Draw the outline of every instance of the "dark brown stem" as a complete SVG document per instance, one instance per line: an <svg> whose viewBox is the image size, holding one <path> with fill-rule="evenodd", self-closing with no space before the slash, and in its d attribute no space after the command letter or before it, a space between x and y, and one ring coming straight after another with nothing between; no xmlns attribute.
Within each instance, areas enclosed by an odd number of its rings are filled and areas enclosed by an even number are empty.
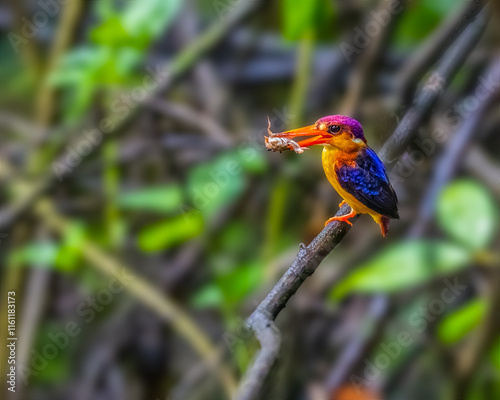
<svg viewBox="0 0 500 400"><path fill-rule="evenodd" d="M485 0L471 0L465 5L463 9L454 14L441 25L436 33L431 36L422 46L419 50L412 55L398 74L396 78L399 94L397 97L401 101L403 105L410 99L415 90L416 85L431 65L435 63L446 49L463 31L469 22L474 19L485 4Z"/></svg>
<svg viewBox="0 0 500 400"><path fill-rule="evenodd" d="M389 168L395 164L399 156L407 147L417 130L428 116L438 98L451 79L460 68L481 35L486 25L487 18L486 13L487 10L483 10L467 28L448 51L443 56L441 61L436 68L430 75L422 89L415 99L414 103L406 113L404 117L394 132L384 145L379 155Z"/></svg>
<svg viewBox="0 0 500 400"><path fill-rule="evenodd" d="M434 205L441 189L452 177L462 159L467 147L477 130L477 129L491 105L498 97L500 90L499 88L490 88L487 96L481 103L478 110L477 110L465 120L463 124L450 141L443 154L436 164L435 170L436 172L422 201L416 221L419 221L414 225L410 235L412 237L418 237L422 236L434 213ZM487 70L485 77L495 77L495 82L500 82L500 58ZM484 83L480 80L476 88L481 88Z"/></svg>

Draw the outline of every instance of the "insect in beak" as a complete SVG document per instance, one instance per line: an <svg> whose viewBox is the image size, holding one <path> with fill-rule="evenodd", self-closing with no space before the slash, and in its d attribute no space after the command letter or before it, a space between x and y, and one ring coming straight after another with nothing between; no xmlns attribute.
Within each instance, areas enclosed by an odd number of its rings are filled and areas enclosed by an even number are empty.
<svg viewBox="0 0 500 400"><path fill-rule="evenodd" d="M269 137L265 137L266 148L271 151L276 151L293 150L297 153L302 153L304 148L314 145L325 144L329 142L332 137L332 135L324 131L318 129L316 125L311 125L300 128L279 133L273 133L270 129L270 122L268 117L268 129ZM301 137L307 137L312 135L312 137L297 142L290 138Z"/></svg>

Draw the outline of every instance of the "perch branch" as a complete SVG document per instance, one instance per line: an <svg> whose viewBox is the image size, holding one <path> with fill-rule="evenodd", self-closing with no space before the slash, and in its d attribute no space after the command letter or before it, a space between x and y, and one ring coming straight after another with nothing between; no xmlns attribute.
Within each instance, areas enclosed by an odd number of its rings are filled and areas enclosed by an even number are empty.
<svg viewBox="0 0 500 400"><path fill-rule="evenodd" d="M339 222L333 222L324 228L320 233L307 247L301 244L298 254L290 267L247 320L247 324L254 332L261 345L260 349L253 363L249 368L238 390L237 400L251 400L257 398L266 378L278 355L280 346L280 336L279 331L274 322L276 317L305 280L314 272L321 262L335 247L350 230L350 226ZM388 162L392 165L403 152L416 133L418 128L424 121L438 97L461 65L477 42L486 24L486 15L483 11L467 28L447 52L418 95L414 104L408 111L396 130L386 142L381 152L381 157L384 162ZM345 205L335 214L338 216L346 214L349 210L349 206Z"/></svg>

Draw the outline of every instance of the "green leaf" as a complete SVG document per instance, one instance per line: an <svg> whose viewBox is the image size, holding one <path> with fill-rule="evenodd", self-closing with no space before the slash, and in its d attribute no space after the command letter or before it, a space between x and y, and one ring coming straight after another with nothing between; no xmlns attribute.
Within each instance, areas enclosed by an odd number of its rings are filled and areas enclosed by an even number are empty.
<svg viewBox="0 0 500 400"><path fill-rule="evenodd" d="M283 0L281 9L282 11L282 31L284 36L289 40L298 40L303 38L308 34L313 33L322 32L322 28L332 23L333 15L332 3L327 0L311 0L305 1L287 0Z"/></svg>
<svg viewBox="0 0 500 400"><path fill-rule="evenodd" d="M193 297L191 301L193 307L200 309L217 307L222 305L224 302L224 297L222 292L218 286L214 284L209 284L197 292Z"/></svg>
<svg viewBox="0 0 500 400"><path fill-rule="evenodd" d="M341 299L350 292L373 293L381 292L390 293L421 284L440 275L458 271L467 265L471 258L471 254L460 246L444 242L422 240L401 242L384 250L369 261L362 265L349 275L334 288L330 294L333 299Z"/></svg>
<svg viewBox="0 0 500 400"><path fill-rule="evenodd" d="M30 376L34 385L57 385L69 379L72 368L74 357L74 346L76 339L68 336L65 330L68 324L72 327L71 332L77 332L82 329L77 325L73 328L74 321L71 321L66 324L49 323L45 322L37 329L34 346L32 352L30 352L30 360L37 363L38 367L36 371L37 373ZM65 347L60 347L53 342L60 343L65 343ZM50 354L50 357L44 354Z"/></svg>
<svg viewBox="0 0 500 400"><path fill-rule="evenodd" d="M80 223L72 223L64 234L64 238L55 260L55 264L58 269L64 271L69 271L74 270L82 258L81 249L83 241L85 240L86 234L85 226Z"/></svg>
<svg viewBox="0 0 500 400"><path fill-rule="evenodd" d="M181 9L182 4L182 0L152 0L145 2L132 1L126 10L123 16L123 26L129 34L138 37L146 37L150 40L159 36L174 20Z"/></svg>
<svg viewBox="0 0 500 400"><path fill-rule="evenodd" d="M487 309L487 304L485 300L481 299L475 299L456 311L455 311L444 318L440 323L438 327L438 336L441 341L446 344L453 344L458 342L466 336L471 331L475 328L484 317Z"/></svg>
<svg viewBox="0 0 500 400"><path fill-rule="evenodd" d="M181 187L178 185L164 185L166 186L150 187L126 193L120 194L117 200L118 204L124 209L155 212L162 213L170 213L179 210L183 200L183 195Z"/></svg>
<svg viewBox="0 0 500 400"><path fill-rule="evenodd" d="M51 241L39 241L37 242L30 243L12 252L9 258L10 263L15 265L37 267L50 268L54 266L57 254L59 250L59 246Z"/></svg>
<svg viewBox="0 0 500 400"><path fill-rule="evenodd" d="M134 84L132 72L144 58L144 54L153 42L169 25L181 9L182 0L153 0L144 2L138 1L127 2L125 8L121 10L115 10L111 1L102 0L96 3L95 11L102 21L90 30L89 35L91 43L87 44L68 53L55 71L50 76L49 81L52 85L68 89L64 103L67 119L72 120L79 118L89 107L99 86L119 85L124 86Z"/></svg>
<svg viewBox="0 0 500 400"><path fill-rule="evenodd" d="M258 286L262 280L263 265L256 262L246 265L240 266L227 273L219 275L216 279L217 283L221 290L224 296L225 303L229 305L236 305L248 294L252 292Z"/></svg>
<svg viewBox="0 0 500 400"><path fill-rule="evenodd" d="M264 173L267 169L267 165L266 160L263 154L260 149L253 147L249 146L240 148L235 155L236 160L240 163L244 171L249 173L256 174L260 174Z"/></svg>
<svg viewBox="0 0 500 400"><path fill-rule="evenodd" d="M421 0L416 2L415 1L408 4L407 11L401 16L401 20L397 25L394 36L397 46L406 48L410 48L420 43L426 39L446 16L457 6L457 0L444 0L440 1L430 0ZM425 20L425 24L421 23ZM394 14L391 16L394 18Z"/></svg>
<svg viewBox="0 0 500 400"><path fill-rule="evenodd" d="M124 47L134 44L133 38L125 29L121 20L118 16L113 16L94 28L90 32L90 38L94 43L114 47Z"/></svg>
<svg viewBox="0 0 500 400"><path fill-rule="evenodd" d="M443 230L451 236L468 247L477 250L481 249L488 245L493 238L498 227L499 216L497 207L495 201L486 189L477 183L471 180L459 180L452 183L445 188L440 195L437 204L437 212L438 220Z"/></svg>
<svg viewBox="0 0 500 400"><path fill-rule="evenodd" d="M493 364L498 371L500 371L500 336L499 336L491 348L490 353L490 358Z"/></svg>
<svg viewBox="0 0 500 400"><path fill-rule="evenodd" d="M151 0L146 2L141 2L135 1L129 2L127 7L122 11L111 12L107 10L105 19L90 32L90 37L93 42L102 45L114 47L132 47L136 49L143 50L147 49L153 40L157 38L171 23L175 18L181 8L182 4L182 0Z"/></svg>
<svg viewBox="0 0 500 400"><path fill-rule="evenodd" d="M228 223L215 239L211 250L217 255L223 255L225 256L230 255L240 259L249 253L253 254L249 247L257 239L254 226L242 220L235 220Z"/></svg>
<svg viewBox="0 0 500 400"><path fill-rule="evenodd" d="M212 162L200 165L192 169L189 174L188 181L188 192L191 197L192 204L206 217L211 217L221 209L233 202L243 191L245 187L246 179L241 163L237 155L229 153L220 156Z"/></svg>
<svg viewBox="0 0 500 400"><path fill-rule="evenodd" d="M195 211L190 211L182 215L172 218L166 220L144 228L139 234L138 239L138 244L141 249L146 252L154 252L167 249L195 237L201 233L203 228L203 219L200 213Z"/></svg>
<svg viewBox="0 0 500 400"><path fill-rule="evenodd" d="M55 87L61 87L71 89L65 95L64 107L66 112L66 117L70 120L74 120L78 118L87 110L91 103L99 83L101 83L105 74L102 73L106 68L112 56L109 48L84 46L65 55L62 61L49 77L49 84Z"/></svg>
<svg viewBox="0 0 500 400"><path fill-rule="evenodd" d="M205 216L209 218L234 201L241 195L246 185L247 178L247 174L258 174L262 173L266 170L267 166L265 159L254 147L243 147L235 151L226 153L219 156L211 162L199 165L190 170L188 179L187 190L192 204Z"/></svg>
<svg viewBox="0 0 500 400"><path fill-rule="evenodd" d="M59 87L82 84L82 79L86 79L86 77L91 76L97 71L101 69L106 62L109 56L109 54L107 50L103 48L97 48L90 46L82 46L66 54L55 70L49 75L48 82L55 87Z"/></svg>

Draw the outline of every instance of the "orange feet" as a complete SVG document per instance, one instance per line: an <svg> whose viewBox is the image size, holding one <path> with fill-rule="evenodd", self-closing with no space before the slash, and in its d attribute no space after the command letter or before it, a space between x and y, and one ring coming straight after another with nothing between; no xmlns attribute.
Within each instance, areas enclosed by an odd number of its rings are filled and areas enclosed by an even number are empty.
<svg viewBox="0 0 500 400"><path fill-rule="evenodd" d="M339 216L338 217L336 216L329 219L325 222L325 226L329 224L330 222L337 221L345 222L352 226L352 224L348 219L353 217L357 215L357 213L351 209L351 212L345 215Z"/></svg>

